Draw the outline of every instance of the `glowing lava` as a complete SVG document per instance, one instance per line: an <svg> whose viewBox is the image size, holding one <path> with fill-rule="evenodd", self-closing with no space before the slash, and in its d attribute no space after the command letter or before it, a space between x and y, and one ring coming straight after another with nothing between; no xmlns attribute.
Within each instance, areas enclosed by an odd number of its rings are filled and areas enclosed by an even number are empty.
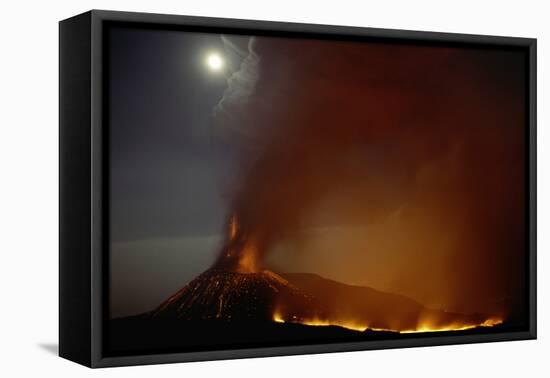
<svg viewBox="0 0 550 378"><path fill-rule="evenodd" d="M468 330L480 327L491 327L503 323L501 318L483 318L483 316L471 316L449 312L428 309L412 301L406 301L402 308L406 308L406 316L400 316L407 321L380 321L380 313L373 312L367 308L358 312L359 317L349 316L339 310L336 304L331 307L322 299L325 294L322 290L317 297L312 295L318 305L314 308L304 302L295 299L300 298L305 300L309 295L296 295L285 298L273 294L272 302L266 307L266 318L278 323L296 323L311 326L335 326L361 332L369 330L402 333L420 333ZM255 228L244 222L236 214L232 214L227 221L226 239L218 261L213 267L216 271L229 273L247 282L258 283L252 276L270 281L274 276L281 286L291 287L279 276L264 270L262 262L262 249L265 245L265 241ZM233 283L228 285L234 289L240 289L243 285ZM224 293L223 298L220 297L220 309L228 293ZM366 295L382 295L374 293L370 288ZM392 314L393 309L388 308L388 314ZM363 301L360 297L356 301ZM223 315L218 313L218 318ZM276 288L275 293L280 289Z"/></svg>
<svg viewBox="0 0 550 378"><path fill-rule="evenodd" d="M451 324L444 326L431 325L427 323L421 323L416 329L410 330L397 330L377 328L373 328L366 325L348 321L334 321L315 318L309 319L301 319L293 318L287 321L280 312L276 311L273 316L273 321L280 323L295 323L312 326L336 326L356 331L367 331L365 330L392 332L405 334L410 333L442 332L447 331L458 331L472 329L479 327L491 327L502 324L502 319L496 318L490 318L479 324L470 324L466 325L462 324Z"/></svg>
<svg viewBox="0 0 550 378"><path fill-rule="evenodd" d="M232 215L229 222L229 238L230 240L234 240L236 238L239 226L238 225L238 221L235 215Z"/></svg>
<svg viewBox="0 0 550 378"><path fill-rule="evenodd" d="M246 228L241 225L237 216L234 214L229 217L227 228L227 238L225 242L219 258L214 267L224 270L229 271L246 274L254 273L258 273L262 271L258 238L251 234Z"/></svg>

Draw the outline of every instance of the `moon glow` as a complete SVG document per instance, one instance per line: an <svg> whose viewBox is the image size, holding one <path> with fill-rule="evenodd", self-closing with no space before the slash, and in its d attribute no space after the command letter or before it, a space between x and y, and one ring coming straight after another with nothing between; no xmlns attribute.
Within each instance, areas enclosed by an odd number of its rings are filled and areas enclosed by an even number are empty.
<svg viewBox="0 0 550 378"><path fill-rule="evenodd" d="M206 63L209 69L212 71L216 72L221 70L224 66L224 61L222 57L217 53L209 53L206 59Z"/></svg>

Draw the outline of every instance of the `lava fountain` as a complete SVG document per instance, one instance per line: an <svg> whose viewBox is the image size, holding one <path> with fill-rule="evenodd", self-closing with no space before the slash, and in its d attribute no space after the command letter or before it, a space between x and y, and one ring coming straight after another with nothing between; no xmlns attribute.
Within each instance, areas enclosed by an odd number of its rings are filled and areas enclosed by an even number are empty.
<svg viewBox="0 0 550 378"><path fill-rule="evenodd" d="M234 214L229 217L227 228L227 236L218 259L214 264L214 268L240 273L257 273L262 270L262 266L260 254L260 241L258 237L251 234L239 221L237 216Z"/></svg>

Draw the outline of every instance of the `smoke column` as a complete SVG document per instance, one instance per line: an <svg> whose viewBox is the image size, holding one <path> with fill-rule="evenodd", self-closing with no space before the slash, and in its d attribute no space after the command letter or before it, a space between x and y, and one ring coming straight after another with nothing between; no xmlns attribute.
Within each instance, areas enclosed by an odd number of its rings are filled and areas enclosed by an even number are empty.
<svg viewBox="0 0 550 378"><path fill-rule="evenodd" d="M216 139L235 148L239 157L239 173L228 189L232 211L227 215L227 239L215 266L242 271L262 270L266 256L281 244L292 245L297 255L309 230L375 225L398 213L403 227L425 227L414 242L419 246L430 245L430 234L443 240L454 248L439 266L448 281L432 283L430 295L459 306L510 312L511 302L516 305L523 293L524 187L524 99L523 57L515 52L373 43L336 42L258 37L250 40L239 70L230 78L227 90L214 112ZM397 274L410 280L404 287L423 296L428 289L415 285L430 262L419 247L418 258ZM371 243L364 253L384 253L383 249ZM341 263L351 268L361 260ZM411 231L401 227L398 233ZM388 234L389 239L399 236Z"/></svg>

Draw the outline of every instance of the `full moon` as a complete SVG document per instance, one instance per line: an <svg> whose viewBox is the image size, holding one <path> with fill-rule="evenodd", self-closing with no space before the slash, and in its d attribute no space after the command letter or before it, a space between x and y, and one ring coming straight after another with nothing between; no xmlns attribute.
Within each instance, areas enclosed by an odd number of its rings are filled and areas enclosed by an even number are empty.
<svg viewBox="0 0 550 378"><path fill-rule="evenodd" d="M212 53L207 56L206 63L209 68L213 71L219 71L223 68L224 62L221 56L217 53Z"/></svg>

